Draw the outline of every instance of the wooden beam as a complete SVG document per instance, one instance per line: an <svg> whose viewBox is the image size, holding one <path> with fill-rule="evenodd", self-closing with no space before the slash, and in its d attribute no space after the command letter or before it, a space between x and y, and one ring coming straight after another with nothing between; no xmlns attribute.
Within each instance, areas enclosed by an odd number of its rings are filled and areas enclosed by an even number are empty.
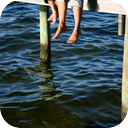
<svg viewBox="0 0 128 128"><path fill-rule="evenodd" d="M126 15L126 12L122 6L118 3L114 1L110 0L84 0L84 4L83 8L84 10L93 11L108 13L120 14L125 15ZM14 0L16 1L30 3L42 5L46 5L49 6L48 4L43 1L45 0ZM70 3L69 1L68 8L71 8Z"/></svg>

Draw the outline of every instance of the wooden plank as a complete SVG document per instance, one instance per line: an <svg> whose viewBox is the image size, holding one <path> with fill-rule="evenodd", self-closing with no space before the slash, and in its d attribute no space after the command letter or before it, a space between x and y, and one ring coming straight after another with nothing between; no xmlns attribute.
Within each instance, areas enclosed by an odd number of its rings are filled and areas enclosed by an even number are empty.
<svg viewBox="0 0 128 128"><path fill-rule="evenodd" d="M127 113L128 109L128 17L126 17L125 32L124 46L124 50L123 65L123 72L122 87L122 121L124 119Z"/></svg>
<svg viewBox="0 0 128 128"><path fill-rule="evenodd" d="M110 0L84 0L84 4L83 9L86 10L91 11L95 11L109 13L119 14L126 15L126 11L124 9L120 4L114 1ZM49 5L45 3L44 0L14 0L16 1L30 3L42 5L47 5L47 6ZM69 1L68 8L71 8L70 3Z"/></svg>
<svg viewBox="0 0 128 128"><path fill-rule="evenodd" d="M41 62L49 62L50 60L50 55L51 51L49 50L51 50L50 46L51 48L50 43L50 25L48 21L47 23L47 20L49 16L49 7L44 5L40 5L39 8L40 6L40 56Z"/></svg>
<svg viewBox="0 0 128 128"><path fill-rule="evenodd" d="M0 7L2 7L10 5L17 3L17 2L10 1L4 0L0 0Z"/></svg>
<svg viewBox="0 0 128 128"><path fill-rule="evenodd" d="M125 15L121 15L121 13L118 17L118 35L120 35L120 36L124 34L125 32Z"/></svg>

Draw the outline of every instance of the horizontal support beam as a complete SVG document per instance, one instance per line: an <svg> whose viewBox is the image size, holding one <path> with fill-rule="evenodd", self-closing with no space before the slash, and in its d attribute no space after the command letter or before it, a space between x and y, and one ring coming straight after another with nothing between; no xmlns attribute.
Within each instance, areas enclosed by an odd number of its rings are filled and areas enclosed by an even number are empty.
<svg viewBox="0 0 128 128"><path fill-rule="evenodd" d="M118 3L112 0L84 0L84 4L83 8L84 10L93 11L108 13L119 14L126 15L126 12L122 6ZM45 0L14 0L16 1L30 3L42 5L46 5L49 6L48 4L43 1ZM70 3L69 1L68 8L71 8Z"/></svg>

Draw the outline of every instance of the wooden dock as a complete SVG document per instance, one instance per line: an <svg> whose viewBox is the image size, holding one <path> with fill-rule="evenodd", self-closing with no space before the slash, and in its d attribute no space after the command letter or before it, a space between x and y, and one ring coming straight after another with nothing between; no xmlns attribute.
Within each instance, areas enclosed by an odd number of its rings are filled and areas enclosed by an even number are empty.
<svg viewBox="0 0 128 128"><path fill-rule="evenodd" d="M126 15L126 12L122 6L116 2L115 2L111 0L84 0L84 3L83 10L94 11L101 12L110 13L119 14ZM23 2L36 4L49 6L49 4L45 3L44 0L14 0L17 1ZM70 3L69 1L68 8L71 8Z"/></svg>
<svg viewBox="0 0 128 128"><path fill-rule="evenodd" d="M123 66L122 91L122 120L124 119L127 113L128 107L128 16L125 15L127 15L126 12L122 6L116 2L112 0L84 0L84 3L83 10L91 11L95 11L100 12L118 14L119 16L118 34L119 35L123 35L125 32L124 41L124 53L123 62ZM47 21L48 16L49 12L48 4L42 0L16 0L14 1L36 4L40 5L40 49L41 47L40 53L40 57L42 61L46 62L50 60L50 53L51 55L50 46L51 48L50 43L50 25ZM71 8L70 3L69 1L68 8Z"/></svg>

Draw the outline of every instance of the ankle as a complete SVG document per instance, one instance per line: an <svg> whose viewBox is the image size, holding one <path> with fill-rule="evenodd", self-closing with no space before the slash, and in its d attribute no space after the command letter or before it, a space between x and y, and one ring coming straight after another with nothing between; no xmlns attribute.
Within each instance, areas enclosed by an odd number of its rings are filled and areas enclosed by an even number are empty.
<svg viewBox="0 0 128 128"><path fill-rule="evenodd" d="M53 14L58 14L58 9L57 11L56 5L54 9L52 9Z"/></svg>
<svg viewBox="0 0 128 128"><path fill-rule="evenodd" d="M59 13L55 10L51 11L54 13L52 14L57 14Z"/></svg>
<svg viewBox="0 0 128 128"><path fill-rule="evenodd" d="M58 26L62 28L66 26L65 22L61 22L58 24L60 25Z"/></svg>
<svg viewBox="0 0 128 128"><path fill-rule="evenodd" d="M81 29L79 29L81 28L77 29L72 30L77 33L81 33Z"/></svg>

